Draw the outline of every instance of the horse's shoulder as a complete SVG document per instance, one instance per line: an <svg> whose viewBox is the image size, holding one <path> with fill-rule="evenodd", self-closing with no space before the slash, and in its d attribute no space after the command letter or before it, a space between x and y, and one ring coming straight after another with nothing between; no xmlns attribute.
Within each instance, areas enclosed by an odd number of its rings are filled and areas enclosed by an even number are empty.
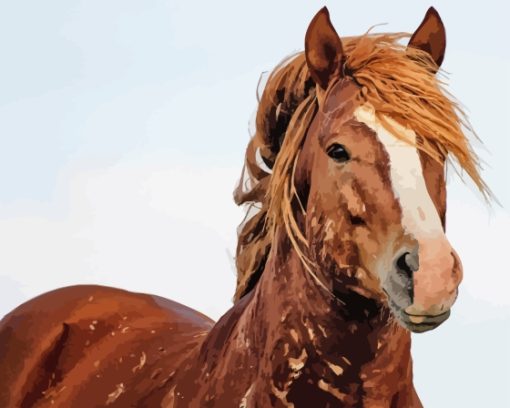
<svg viewBox="0 0 510 408"><path fill-rule="evenodd" d="M42 398L55 398L56 390L66 387L59 398L66 397L69 402L75 401L80 391L77 387L71 388L71 384L80 384L81 389L88 389L101 396L103 404L119 383L124 387L131 383L135 384L139 375L147 375L147 369L170 370L176 363L176 359L167 357L175 353L183 353L195 347L213 325L212 321L200 313L178 303L157 296L135 293L109 287L89 285L81 285L57 289L39 296L19 306L0 321L0 406L20 406L31 405ZM122 392L124 399L128 393L123 387ZM144 390L136 390L140 395ZM145 386L151 388L151 383Z"/></svg>

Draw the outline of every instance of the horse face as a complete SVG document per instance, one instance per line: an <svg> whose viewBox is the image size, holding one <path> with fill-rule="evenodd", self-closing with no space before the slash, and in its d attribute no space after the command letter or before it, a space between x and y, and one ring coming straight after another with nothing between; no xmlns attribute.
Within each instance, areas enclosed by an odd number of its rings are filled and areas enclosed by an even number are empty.
<svg viewBox="0 0 510 408"><path fill-rule="evenodd" d="M311 23L307 33L305 50L311 74L318 85L319 110L309 130L297 171L298 179L306 179L308 184L306 231L312 252L324 278L330 281L333 289L337 291L348 290L388 304L400 323L412 331L421 332L434 328L448 318L450 309L455 300L462 273L460 261L445 236L444 225L446 206L444 163L430 157L416 148L417 134L385 116L385 126L372 107L360 98L360 90L353 80L343 76L342 67L343 54L341 41L331 25L327 11L321 10ZM429 12L424 21L412 38L419 38L421 42L410 46L424 47L440 64L444 51L444 35L428 36L419 30L429 29L432 23L442 26L437 14ZM438 37L443 45L442 51L437 49L441 44L425 42ZM405 136L410 143L402 141L389 128Z"/></svg>

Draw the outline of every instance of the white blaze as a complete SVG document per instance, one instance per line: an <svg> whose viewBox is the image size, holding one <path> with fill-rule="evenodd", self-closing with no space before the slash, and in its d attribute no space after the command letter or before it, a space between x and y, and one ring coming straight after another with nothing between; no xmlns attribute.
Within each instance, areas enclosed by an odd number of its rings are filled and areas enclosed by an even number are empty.
<svg viewBox="0 0 510 408"><path fill-rule="evenodd" d="M441 222L437 211L428 192L424 178L421 163L418 152L414 144L416 137L415 132L402 126L390 118L385 118L391 126L405 136L411 143L403 141L388 131L376 117L373 107L368 103L356 109L355 114L356 119L366 125L374 131L383 145L389 157L391 183L395 195L399 200L402 210L402 224L407 232L412 234L418 240L437 237L439 235L444 236Z"/></svg>

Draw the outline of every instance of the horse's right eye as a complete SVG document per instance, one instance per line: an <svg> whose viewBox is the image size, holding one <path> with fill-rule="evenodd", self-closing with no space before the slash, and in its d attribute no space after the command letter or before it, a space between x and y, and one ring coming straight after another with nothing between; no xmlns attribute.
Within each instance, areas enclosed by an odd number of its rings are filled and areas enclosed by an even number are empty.
<svg viewBox="0 0 510 408"><path fill-rule="evenodd" d="M343 145L337 143L334 143L327 149L327 153L329 157L330 157L334 160L341 163L348 161L350 159L350 155L349 154Z"/></svg>

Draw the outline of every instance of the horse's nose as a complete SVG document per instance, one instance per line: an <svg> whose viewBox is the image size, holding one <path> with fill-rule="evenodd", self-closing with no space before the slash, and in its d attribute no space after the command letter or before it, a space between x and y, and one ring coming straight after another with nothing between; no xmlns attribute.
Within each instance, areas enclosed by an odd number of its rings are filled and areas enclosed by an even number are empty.
<svg viewBox="0 0 510 408"><path fill-rule="evenodd" d="M418 250L411 247L406 247L397 252L391 267L391 271L388 275L384 285L386 291L395 305L402 309L404 309L413 303L414 293L413 277L419 266L418 257Z"/></svg>
<svg viewBox="0 0 510 408"><path fill-rule="evenodd" d="M406 251L397 257L394 263L396 271L410 279L412 279L413 272L417 271L419 269L419 265L418 250L411 251Z"/></svg>
<svg viewBox="0 0 510 408"><path fill-rule="evenodd" d="M455 252L445 237L442 239L437 239L422 240L419 244L419 268L413 272L412 277L413 286L412 299L412 304L404 310L410 315L439 315L450 309L456 299L458 286L462 278L462 269L460 261Z"/></svg>

